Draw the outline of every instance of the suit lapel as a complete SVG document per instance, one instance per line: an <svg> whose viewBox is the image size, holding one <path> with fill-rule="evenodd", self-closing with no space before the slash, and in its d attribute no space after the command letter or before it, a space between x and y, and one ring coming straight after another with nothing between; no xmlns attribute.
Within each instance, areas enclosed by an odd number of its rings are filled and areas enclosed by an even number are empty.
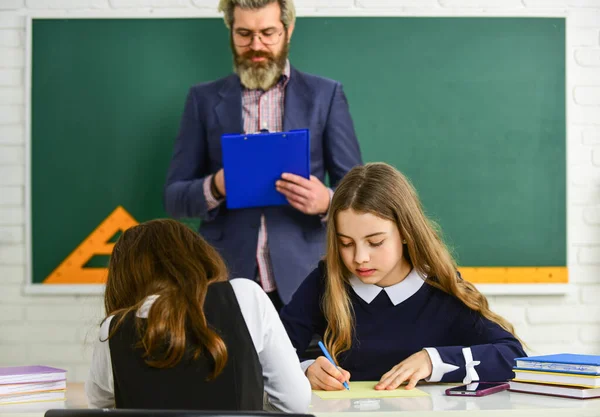
<svg viewBox="0 0 600 417"><path fill-rule="evenodd" d="M286 88L284 108L284 113L283 130L286 131L297 129L304 129L309 128L311 103L308 93L310 87L306 84L302 74L292 67L288 84Z"/></svg>
<svg viewBox="0 0 600 417"><path fill-rule="evenodd" d="M241 87L239 79L236 75L232 75L227 80L219 92L221 98L215 107L215 111L221 127L222 133L237 134L243 133L242 113L242 108Z"/></svg>

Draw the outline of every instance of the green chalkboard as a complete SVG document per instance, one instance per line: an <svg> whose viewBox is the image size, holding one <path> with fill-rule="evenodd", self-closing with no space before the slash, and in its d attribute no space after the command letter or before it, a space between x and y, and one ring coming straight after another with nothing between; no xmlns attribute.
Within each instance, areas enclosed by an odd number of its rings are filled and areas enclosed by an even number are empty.
<svg viewBox="0 0 600 417"><path fill-rule="evenodd" d="M565 20L561 18L365 18L300 18L292 40L291 63L299 69L339 80L344 84L365 161L387 161L408 175L417 188L429 215L439 223L461 266L566 266ZM120 204L139 221L165 216L162 201L162 189L187 91L191 85L225 76L232 71L227 31L221 19L33 19L31 175L33 284L41 281Z"/></svg>

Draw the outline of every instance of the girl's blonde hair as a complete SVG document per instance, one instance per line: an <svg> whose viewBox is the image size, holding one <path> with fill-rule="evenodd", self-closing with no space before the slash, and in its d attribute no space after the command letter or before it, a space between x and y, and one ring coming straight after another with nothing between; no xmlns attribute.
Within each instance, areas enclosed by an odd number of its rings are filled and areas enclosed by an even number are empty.
<svg viewBox="0 0 600 417"><path fill-rule="evenodd" d="M396 223L401 237L406 241L404 255L412 266L427 283L459 299L468 307L513 334L514 330L510 323L490 310L486 297L478 291L474 285L458 276L456 263L441 238L439 227L424 214L418 195L408 179L390 165L383 163L370 163L352 169L340 182L334 194L329 211L330 220L327 229L327 247L326 266L327 276L322 306L327 323L324 339L331 354L337 361L337 356L351 347L354 316L348 292L350 273L341 259L336 226L336 217L339 212L349 209L359 213L370 213L379 217Z"/></svg>

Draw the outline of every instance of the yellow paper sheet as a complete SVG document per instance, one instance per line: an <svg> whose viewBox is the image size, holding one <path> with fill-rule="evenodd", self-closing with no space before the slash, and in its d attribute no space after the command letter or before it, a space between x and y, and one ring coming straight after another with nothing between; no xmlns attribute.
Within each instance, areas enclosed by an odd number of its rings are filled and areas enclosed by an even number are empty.
<svg viewBox="0 0 600 417"><path fill-rule="evenodd" d="M407 391L404 386L402 386L395 390L375 390L374 388L378 381L357 381L355 382L350 382L350 390L330 391L312 390L316 395L323 399L344 399L367 398L385 398L408 397L417 397L430 396L427 393L416 388Z"/></svg>

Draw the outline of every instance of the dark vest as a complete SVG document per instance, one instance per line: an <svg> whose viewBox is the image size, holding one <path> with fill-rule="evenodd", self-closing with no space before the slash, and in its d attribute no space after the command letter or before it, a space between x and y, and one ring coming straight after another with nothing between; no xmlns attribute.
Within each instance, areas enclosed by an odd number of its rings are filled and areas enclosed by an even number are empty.
<svg viewBox="0 0 600 417"><path fill-rule="evenodd" d="M211 284L208 288L204 309L208 324L224 339L228 353L228 361L222 372L214 380L206 381L212 369L212 360L202 355L195 362L188 352L175 367L161 369L150 367L144 362L142 349L134 347L140 339L135 325L135 313L129 314L109 341L114 381L116 408L212 410L263 410L263 389L262 368L250 335L231 285L227 282ZM113 319L110 326L111 331L117 320Z"/></svg>

